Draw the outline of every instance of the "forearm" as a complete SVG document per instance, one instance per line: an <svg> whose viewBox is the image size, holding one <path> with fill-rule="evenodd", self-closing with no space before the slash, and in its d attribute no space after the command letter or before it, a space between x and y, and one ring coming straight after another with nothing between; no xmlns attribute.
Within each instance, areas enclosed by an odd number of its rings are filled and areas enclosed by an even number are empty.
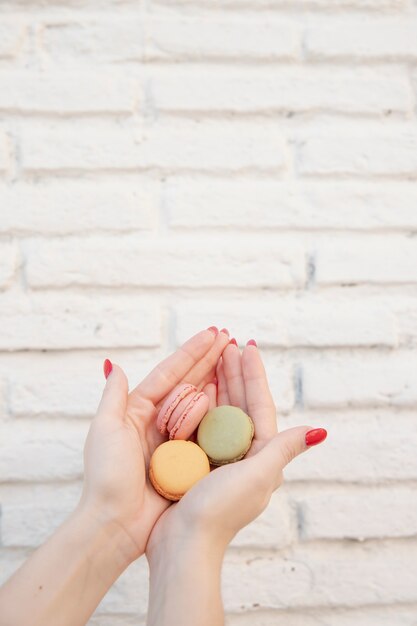
<svg viewBox="0 0 417 626"><path fill-rule="evenodd" d="M122 530L115 525L99 523L89 511L77 509L47 542L36 551L9 580L0 590L0 626L28 626L80 626L85 624L107 591L129 563L126 539Z"/></svg>
<svg viewBox="0 0 417 626"><path fill-rule="evenodd" d="M191 534L186 538L167 538L166 542L158 547L148 558L150 569L150 584L147 626L171 626L176 623L185 626L224 626L224 615L221 596L221 567L225 550L216 547L204 537Z"/></svg>

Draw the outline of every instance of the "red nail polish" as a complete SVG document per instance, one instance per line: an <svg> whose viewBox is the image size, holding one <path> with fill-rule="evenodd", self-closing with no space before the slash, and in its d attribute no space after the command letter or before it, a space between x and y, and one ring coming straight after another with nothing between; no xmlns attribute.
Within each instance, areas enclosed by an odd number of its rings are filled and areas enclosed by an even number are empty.
<svg viewBox="0 0 417 626"><path fill-rule="evenodd" d="M112 370L112 366L113 367L111 362L109 359L105 359L103 366L103 369L106 380L107 379Z"/></svg>
<svg viewBox="0 0 417 626"><path fill-rule="evenodd" d="M233 344L237 346L238 345L236 340L237 339L233 338L229 341L229 344Z"/></svg>
<svg viewBox="0 0 417 626"><path fill-rule="evenodd" d="M311 446L316 445L320 443L326 439L327 435L327 431L322 428L316 428L318 429L313 429L307 432L305 436L305 441L307 446Z"/></svg>
<svg viewBox="0 0 417 626"><path fill-rule="evenodd" d="M217 327L216 326L212 326L207 329L212 332L216 336L218 335L219 331Z"/></svg>
<svg viewBox="0 0 417 626"><path fill-rule="evenodd" d="M222 328L220 332L222 332L229 336L229 332L226 328Z"/></svg>
<svg viewBox="0 0 417 626"><path fill-rule="evenodd" d="M249 346L249 345L253 345L257 347L257 344L255 340L254 339L250 339L247 343L246 345Z"/></svg>

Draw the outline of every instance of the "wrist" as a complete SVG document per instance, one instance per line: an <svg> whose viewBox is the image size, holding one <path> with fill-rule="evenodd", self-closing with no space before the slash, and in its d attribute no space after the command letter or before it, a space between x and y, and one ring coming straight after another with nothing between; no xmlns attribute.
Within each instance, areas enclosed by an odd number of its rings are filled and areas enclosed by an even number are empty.
<svg viewBox="0 0 417 626"><path fill-rule="evenodd" d="M186 527L186 525L176 521L171 524L167 524L162 522L163 526L154 529L148 542L146 550L146 555L151 569L157 568L162 564L171 562L178 563L178 559L187 560L195 559L196 555L200 558L206 561L215 568L221 566L228 542L220 540L211 533L201 529Z"/></svg>
<svg viewBox="0 0 417 626"><path fill-rule="evenodd" d="M212 535L194 529L172 524L168 525L165 520L161 520L161 527L155 526L146 550L150 573L149 600L147 626L167 626L180 623L184 626L191 626L198 623L202 626L220 626L223 622L223 614L220 583L221 577L221 568L225 550L223 545L212 540Z"/></svg>
<svg viewBox="0 0 417 626"><path fill-rule="evenodd" d="M96 553L100 553L103 557L107 553L111 554L114 564L119 567L122 571L141 555L138 550L138 547L125 529L122 524L115 520L111 519L104 515L94 507L82 502L81 501L71 517L77 525L89 540L89 548L92 558Z"/></svg>

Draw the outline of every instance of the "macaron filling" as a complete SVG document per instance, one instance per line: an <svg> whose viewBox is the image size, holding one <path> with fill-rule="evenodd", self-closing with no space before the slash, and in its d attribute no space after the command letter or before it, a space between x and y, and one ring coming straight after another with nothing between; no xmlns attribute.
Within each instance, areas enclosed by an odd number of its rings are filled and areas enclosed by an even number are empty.
<svg viewBox="0 0 417 626"><path fill-rule="evenodd" d="M186 421L188 419L191 412L200 400L201 398L205 397L204 392L201 392L196 395L193 398L188 404L186 408L182 413L173 426L170 430L169 439L175 439L176 435L181 427Z"/></svg>
<svg viewBox="0 0 417 626"><path fill-rule="evenodd" d="M183 389L179 392L166 408L163 406L159 414L158 419L159 424L158 427L161 434L166 434L168 431L168 423L173 413L182 400L187 397L191 392L198 390L194 385L190 384L188 385L184 385Z"/></svg>

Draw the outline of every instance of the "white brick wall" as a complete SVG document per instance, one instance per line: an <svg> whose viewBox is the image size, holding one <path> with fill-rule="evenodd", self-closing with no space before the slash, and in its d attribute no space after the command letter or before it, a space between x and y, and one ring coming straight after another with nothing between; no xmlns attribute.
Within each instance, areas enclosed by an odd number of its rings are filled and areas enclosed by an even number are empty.
<svg viewBox="0 0 417 626"><path fill-rule="evenodd" d="M235 537L225 560L223 587L228 626L353 626L416 626L417 604L416 414L417 404L417 4L411 0L161 0L152 2L79 0L21 0L0 5L0 574L3 581L70 511L80 494L83 441L103 388L102 361L107 356L124 365L132 385L169 351L198 329L213 324L227 327L242 345L253 336L261 347L283 428L302 423L329 428L327 444L295 460L286 471L287 482L261 517ZM132 565L108 594L89 623L93 626L131 626L145 623L149 571L144 560Z"/></svg>

